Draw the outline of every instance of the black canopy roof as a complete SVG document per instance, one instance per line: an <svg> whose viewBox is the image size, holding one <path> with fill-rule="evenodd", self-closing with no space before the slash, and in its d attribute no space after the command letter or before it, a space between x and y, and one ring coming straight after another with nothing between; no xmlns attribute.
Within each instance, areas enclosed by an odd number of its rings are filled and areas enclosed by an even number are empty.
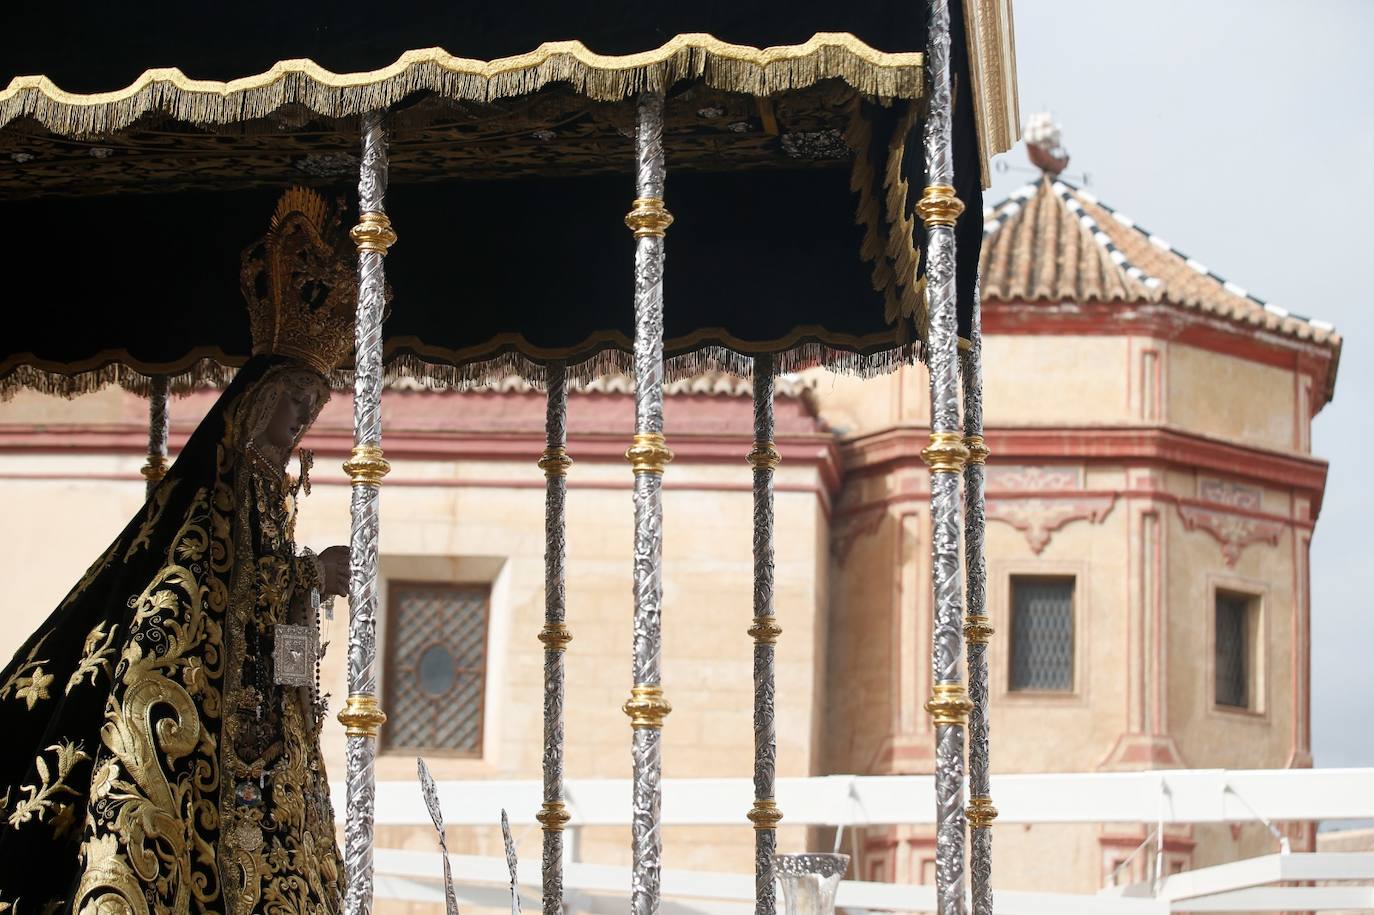
<svg viewBox="0 0 1374 915"><path fill-rule="evenodd" d="M0 44L0 153L0 214L11 228L11 276L23 322L0 340L0 392L24 385L71 393L114 380L139 390L153 374L171 375L178 385L219 379L248 356L249 340L238 280L240 252L263 234L277 194L298 182L340 195L353 194L360 113L379 106L388 111L392 164L387 206L401 239L386 262L394 297L385 331L391 370L453 381L515 371L537 379L546 360L565 360L587 374L623 366L631 334L633 240L621 221L633 194L633 96L646 87L666 90L667 205L677 219L667 236L666 337L671 370L743 369L742 356L779 353L784 369L819 363L869 373L919 354L925 319L915 202L923 185L920 113L926 10L912 3L412 3L387 6L347 2L123 9L94 5L10 10ZM959 226L961 330L967 328L981 227L979 163L961 5L954 0L956 190L968 209Z"/></svg>

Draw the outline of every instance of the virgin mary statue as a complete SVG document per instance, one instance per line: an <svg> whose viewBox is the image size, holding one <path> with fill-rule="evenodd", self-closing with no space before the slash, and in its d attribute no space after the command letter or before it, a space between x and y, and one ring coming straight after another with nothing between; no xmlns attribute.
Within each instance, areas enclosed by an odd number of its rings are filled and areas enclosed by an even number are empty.
<svg viewBox="0 0 1374 915"><path fill-rule="evenodd" d="M330 394L326 376L349 352L356 285L352 252L321 197L295 188L280 201L267 236L243 254L243 281L254 339L254 354L211 409L148 500L0 675L0 912L4 915L210 915L332 915L341 911L342 869L319 740L324 711L318 688L318 618L321 598L346 592L348 550L297 551L293 530L297 499L308 492L309 454L302 452L299 480L285 473L290 455Z"/></svg>

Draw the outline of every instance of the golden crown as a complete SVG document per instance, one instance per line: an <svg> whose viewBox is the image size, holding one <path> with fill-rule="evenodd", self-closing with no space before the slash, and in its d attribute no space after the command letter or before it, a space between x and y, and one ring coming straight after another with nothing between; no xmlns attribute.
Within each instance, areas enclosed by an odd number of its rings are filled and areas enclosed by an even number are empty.
<svg viewBox="0 0 1374 915"><path fill-rule="evenodd" d="M356 252L341 224L342 209L339 204L330 205L318 192L293 186L279 200L266 235L242 253L240 282L248 307L254 355L271 354L297 358L326 376L347 357L353 345L357 289Z"/></svg>

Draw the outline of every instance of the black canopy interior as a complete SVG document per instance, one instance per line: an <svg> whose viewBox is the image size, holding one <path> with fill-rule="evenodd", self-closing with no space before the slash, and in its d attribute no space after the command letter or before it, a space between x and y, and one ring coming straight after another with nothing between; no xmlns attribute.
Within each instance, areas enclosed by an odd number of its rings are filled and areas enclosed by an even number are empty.
<svg viewBox="0 0 1374 915"><path fill-rule="evenodd" d="M247 358L250 343L238 280L240 252L263 234L277 194L295 182L348 198L353 192L359 119L284 108L232 124L196 124L156 110L107 135L66 135L26 115L0 125L0 214L11 227L12 290L24 320L0 340L0 390L26 384L71 393L111 379L135 388L146 374L171 374L190 384ZM793 367L819 362L872 372L919 353L923 317L893 305L917 287L898 254L922 239L912 209L924 182L918 98L871 98L836 77L761 98L685 78L668 87L667 200L676 220L668 233L665 299L667 354L684 371L759 352L778 353ZM386 261L394 298L385 331L392 365L450 380L509 370L535 375L550 358L605 369L630 348L633 240L621 221L632 197L632 99L591 101L555 84L516 98L477 104L420 90L389 107L394 166L386 205L401 238ZM653 51L677 34L702 33L754 48L803 43L819 32L845 32L883 53L924 51L927 14L922 3L556 3L370 4L348 2L130 8L86 3L58 10L28 3L7 11L0 42L0 82L40 73L69 94L122 89L149 68L175 66L192 78L226 80L260 73L280 60L305 57L338 74L387 67L407 50L441 46L454 55L486 60L529 52L544 42L575 38L600 55ZM967 214L960 222L959 325L966 334L980 237L981 194L961 5L953 0L956 176Z"/></svg>

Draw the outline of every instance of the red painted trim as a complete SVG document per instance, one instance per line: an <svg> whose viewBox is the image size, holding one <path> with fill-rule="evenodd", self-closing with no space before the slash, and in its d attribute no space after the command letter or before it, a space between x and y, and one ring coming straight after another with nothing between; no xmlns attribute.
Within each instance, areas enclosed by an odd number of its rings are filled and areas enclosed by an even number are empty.
<svg viewBox="0 0 1374 915"><path fill-rule="evenodd" d="M523 433L455 434L417 433L400 430L387 432L384 441L385 454L390 460L467 461L517 461L531 465L531 487L544 488L533 466L543 445L541 436ZM146 428L129 425L98 427L75 425L48 425L38 428L31 426L0 426L0 453L84 453L142 455L146 450ZM832 497L841 487L842 477L838 447L831 435L822 434L778 436L777 446L786 463L816 468L821 485L803 488L817 493L828 515ZM752 446L752 436L693 435L677 437L670 443L679 462L740 465L742 490L751 490L745 457ZM568 448L575 461L593 463L624 463L625 436L606 434L570 435ZM307 436L304 445L316 451L318 457L346 457L353 444L350 436L329 431ZM183 446L188 433L184 430L169 443L173 456ZM669 489L677 488L670 472L665 481ZM710 484L691 484L688 488L709 489ZM787 484L778 484L779 491L796 491ZM573 488L580 485L574 473L569 479ZM418 485L444 485L438 481ZM387 483L399 482L394 475Z"/></svg>
<svg viewBox="0 0 1374 915"><path fill-rule="evenodd" d="M1074 427L1022 427L1000 426L985 430L994 463L1057 462L1140 465L1215 472L1222 475L1300 491L1313 500L1313 519L1318 514L1327 478L1328 462L1319 458L1230 443L1170 428L1121 426L1092 428ZM919 451L929 442L927 429L906 427L868 434L843 443L841 450L845 475L889 474L900 468L924 467Z"/></svg>
<svg viewBox="0 0 1374 915"><path fill-rule="evenodd" d="M1021 499L1070 500L1090 498L1117 498L1186 507L1192 507L1275 523L1301 530L1310 531L1314 529L1314 521L1215 503L1158 490L1037 490L1017 491L990 490L985 493L988 502ZM868 501L845 504L836 511L836 520L857 516L876 509L885 509L895 505L929 500L929 490L909 490L889 494Z"/></svg>
<svg viewBox="0 0 1374 915"><path fill-rule="evenodd" d="M543 480L505 479L431 479L398 477L393 475L386 478L385 487L454 489L526 489L544 491L545 484ZM136 473L90 472L68 472L0 473L0 481L106 481L144 484L142 477ZM667 477L663 489L668 492L752 492L752 482L679 482ZM779 482L774 487L777 492L815 494L828 523L831 511L830 494L821 486ZM614 481L578 480L570 478L567 486L571 490L633 491L633 480ZM313 486L351 486L351 480L342 476L311 476Z"/></svg>
<svg viewBox="0 0 1374 915"><path fill-rule="evenodd" d="M1143 570L1150 578L1150 612L1152 616L1153 643L1150 647L1150 662L1153 693L1150 704L1151 726L1151 736L1165 738L1169 736L1167 725L1167 621L1165 617L1162 593L1165 587L1164 564L1168 529L1165 517L1158 511L1146 512L1142 517L1150 516L1154 518L1153 524L1150 567Z"/></svg>

